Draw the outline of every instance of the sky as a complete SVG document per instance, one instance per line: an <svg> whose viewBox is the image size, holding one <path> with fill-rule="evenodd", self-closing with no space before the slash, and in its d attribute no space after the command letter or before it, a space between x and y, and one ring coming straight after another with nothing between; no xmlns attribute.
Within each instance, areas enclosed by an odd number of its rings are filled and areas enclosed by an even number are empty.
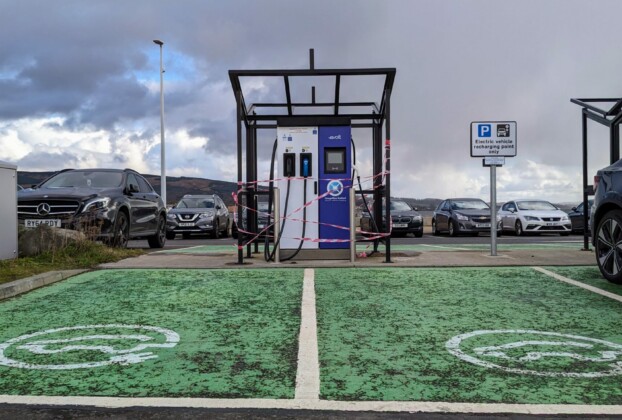
<svg viewBox="0 0 622 420"><path fill-rule="evenodd" d="M0 149L0 160L16 164L19 171L52 171L67 168L131 168L146 174L160 174L160 49L152 40L163 40L166 175L185 176L237 181L235 101L227 70L262 69L309 69L309 48L315 49L315 68L397 68L391 103L391 195L413 198L490 197L490 170L470 154L470 122L475 121L517 121L517 154L497 170L497 201L534 197L560 203L580 203L582 175L581 109L569 99L622 96L621 58L617 33L622 6L619 0L390 0L203 0L189 1L107 0L77 1L0 0ZM609 163L608 130L590 121L589 176ZM355 130L353 134L357 151L356 166L363 178L372 176L371 139ZM268 179L270 153L275 133L265 133L259 144L259 179ZM260 81L248 87L250 97L265 100L275 96L275 86Z"/></svg>

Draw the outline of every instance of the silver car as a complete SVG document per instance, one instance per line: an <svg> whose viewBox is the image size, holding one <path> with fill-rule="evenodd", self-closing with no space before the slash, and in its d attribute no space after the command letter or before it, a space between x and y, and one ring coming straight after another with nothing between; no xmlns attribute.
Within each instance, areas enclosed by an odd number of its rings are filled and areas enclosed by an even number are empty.
<svg viewBox="0 0 622 420"><path fill-rule="evenodd" d="M572 225L567 213L547 201L526 199L524 200L515 200L507 202L502 206L498 214L501 218L501 230L513 232L518 236L530 233L558 233L563 236L569 235L572 230Z"/></svg>
<svg viewBox="0 0 622 420"><path fill-rule="evenodd" d="M177 233L182 234L184 239L189 238L191 234L210 234L213 238L218 238L222 236L226 237L228 233L230 225L229 213L225 204L219 196L215 194L213 195L186 195L167 213L167 226L166 235L167 239L174 239Z"/></svg>

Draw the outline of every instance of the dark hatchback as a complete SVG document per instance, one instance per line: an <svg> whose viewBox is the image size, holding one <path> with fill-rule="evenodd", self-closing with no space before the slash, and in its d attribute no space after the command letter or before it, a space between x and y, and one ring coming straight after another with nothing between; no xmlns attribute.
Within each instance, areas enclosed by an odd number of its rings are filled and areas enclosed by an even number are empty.
<svg viewBox="0 0 622 420"><path fill-rule="evenodd" d="M267 202L257 202L257 229L259 237L264 238L267 236L270 240L273 235L273 227L274 219L269 217L270 216L268 207L269 203ZM236 239L238 238L239 230L237 220L237 212L233 213L234 220L232 230L232 237ZM247 226L247 210L245 207L242 212L243 216L242 230L249 232ZM256 236L247 233L246 236L250 238ZM268 226L268 222L273 225Z"/></svg>
<svg viewBox="0 0 622 420"><path fill-rule="evenodd" d="M53 227L84 231L88 235L102 240L112 246L126 247L128 240L142 238L147 239L151 248L161 248L165 245L166 210L162 200L145 178L133 170L98 169L70 170L59 172L32 188L18 191L18 222L27 228L33 228L43 224Z"/></svg>
<svg viewBox="0 0 622 420"><path fill-rule="evenodd" d="M395 200L391 200L390 207L392 223L392 228L391 232L392 236L405 236L412 233L415 237L423 237L423 217L405 201ZM370 213L364 210L361 217L360 223L361 231L368 235L373 235L376 230L373 225L371 218ZM383 225L380 230L386 232L384 212L383 206Z"/></svg>
<svg viewBox="0 0 622 420"><path fill-rule="evenodd" d="M476 236L481 232L490 232L491 226L491 210L487 203L480 199L474 198L456 198L443 200L434 212L432 222L432 230L434 235L438 235L443 232L448 232L450 236L456 236L460 234L470 234ZM501 234L499 217L497 217L497 236Z"/></svg>
<svg viewBox="0 0 622 420"><path fill-rule="evenodd" d="M603 277L614 283L622 284L622 159L607 167L599 170L594 178L594 202L591 209L590 224L597 263Z"/></svg>

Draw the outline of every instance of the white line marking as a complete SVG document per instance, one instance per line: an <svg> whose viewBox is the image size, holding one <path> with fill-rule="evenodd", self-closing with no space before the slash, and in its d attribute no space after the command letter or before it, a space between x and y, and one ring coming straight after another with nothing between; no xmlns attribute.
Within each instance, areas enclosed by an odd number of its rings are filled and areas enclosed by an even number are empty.
<svg viewBox="0 0 622 420"><path fill-rule="evenodd" d="M509 413L549 415L558 414L612 415L622 415L622 405L536 404L468 403L389 401L342 401L283 399L217 399L195 398L132 398L110 397L64 397L0 395L0 404L53 405L89 406L113 408L142 407L224 408L275 409L339 410L344 411L405 412L487 413Z"/></svg>
<svg viewBox="0 0 622 420"><path fill-rule="evenodd" d="M296 383L295 398L301 400L319 400L320 386L320 377L318 347L316 314L314 280L314 269L305 269L301 310L301 323L299 339L298 364Z"/></svg>
<svg viewBox="0 0 622 420"><path fill-rule="evenodd" d="M598 288L588 285L566 277L560 275L540 267L532 267L533 269L551 277L555 278L557 280L579 287L612 299L617 301L622 302L622 296L614 294Z"/></svg>
<svg viewBox="0 0 622 420"><path fill-rule="evenodd" d="M455 247L447 246L437 245L423 244L419 245L421 246L444 249L461 250L470 251L474 249L464 248Z"/></svg>

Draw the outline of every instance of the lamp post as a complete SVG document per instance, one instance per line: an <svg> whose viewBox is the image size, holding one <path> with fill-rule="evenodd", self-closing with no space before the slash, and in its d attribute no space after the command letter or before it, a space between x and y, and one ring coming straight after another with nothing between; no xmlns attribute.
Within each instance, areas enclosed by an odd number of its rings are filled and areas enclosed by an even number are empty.
<svg viewBox="0 0 622 420"><path fill-rule="evenodd" d="M160 40L157 39L152 41L159 46L160 50L160 105L161 139L161 196L166 208L167 201L166 192L166 177L165 154L165 147L164 124L164 107L163 84L163 76L164 72L163 65L163 45L164 43Z"/></svg>

